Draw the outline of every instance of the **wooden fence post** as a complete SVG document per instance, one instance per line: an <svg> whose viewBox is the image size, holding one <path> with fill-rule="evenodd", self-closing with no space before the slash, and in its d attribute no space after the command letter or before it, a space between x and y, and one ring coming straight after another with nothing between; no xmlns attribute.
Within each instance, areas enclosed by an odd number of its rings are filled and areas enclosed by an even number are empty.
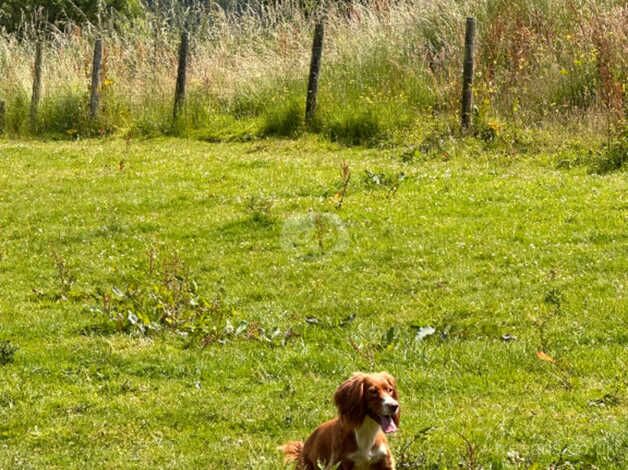
<svg viewBox="0 0 628 470"><path fill-rule="evenodd" d="M6 111L5 102L2 100L0 100L0 133L1 135L4 131L5 125L5 117Z"/></svg>
<svg viewBox="0 0 628 470"><path fill-rule="evenodd" d="M94 119L97 117L99 110L101 83L101 73L103 50L103 43L102 38L98 38L95 40L94 47L91 81L91 87L89 107L89 115L90 119Z"/></svg>
<svg viewBox="0 0 628 470"><path fill-rule="evenodd" d="M324 34L324 17L322 14L316 22L312 47L312 52L309 76L306 101L306 108L305 119L308 126L312 125L316 111L317 101L318 84L320 73Z"/></svg>
<svg viewBox="0 0 628 470"><path fill-rule="evenodd" d="M475 19L469 16L466 20L465 45L464 53L463 74L462 102L461 109L461 125L464 132L471 126L473 96L472 91L473 80L474 56Z"/></svg>
<svg viewBox="0 0 628 470"><path fill-rule="evenodd" d="M32 95L30 109L30 121L31 129L36 129L37 125L37 118L39 103L41 98L42 80L42 69L43 47L43 42L41 39L36 41L35 50L34 71L32 89Z"/></svg>
<svg viewBox="0 0 628 470"><path fill-rule="evenodd" d="M187 66L189 51L189 34L185 27L181 34L181 41L179 51L177 76L174 102L173 115L174 120L176 121L184 104L185 98L186 76Z"/></svg>

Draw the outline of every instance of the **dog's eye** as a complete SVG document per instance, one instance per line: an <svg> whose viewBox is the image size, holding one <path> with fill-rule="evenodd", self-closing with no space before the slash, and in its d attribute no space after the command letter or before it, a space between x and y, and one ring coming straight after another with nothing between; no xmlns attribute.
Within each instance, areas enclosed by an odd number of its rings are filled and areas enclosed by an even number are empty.
<svg viewBox="0 0 628 470"><path fill-rule="evenodd" d="M368 393L372 395L376 395L378 393L376 388L369 388Z"/></svg>

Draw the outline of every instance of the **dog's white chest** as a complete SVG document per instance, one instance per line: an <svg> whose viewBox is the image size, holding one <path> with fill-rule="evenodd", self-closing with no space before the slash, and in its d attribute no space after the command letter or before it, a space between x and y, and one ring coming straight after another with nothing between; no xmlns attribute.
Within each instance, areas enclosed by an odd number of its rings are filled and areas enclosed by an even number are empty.
<svg viewBox="0 0 628 470"><path fill-rule="evenodd" d="M377 462L382 459L387 455L387 448L385 444L374 446L375 439L380 429L379 424L374 421L368 416L360 426L355 431L355 436L358 449L348 457L354 462L355 470L368 470L370 465Z"/></svg>
<svg viewBox="0 0 628 470"><path fill-rule="evenodd" d="M354 462L354 470L369 470L371 465L381 460L385 457L387 453L386 446L382 444L382 445L375 447L370 448L372 449L359 450L350 455L350 459Z"/></svg>

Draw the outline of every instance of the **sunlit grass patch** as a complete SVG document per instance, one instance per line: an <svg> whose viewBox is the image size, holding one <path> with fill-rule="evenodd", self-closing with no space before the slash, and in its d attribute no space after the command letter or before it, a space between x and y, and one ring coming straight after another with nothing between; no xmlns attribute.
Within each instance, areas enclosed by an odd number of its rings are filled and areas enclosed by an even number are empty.
<svg viewBox="0 0 628 470"><path fill-rule="evenodd" d="M586 164L558 164L586 153L586 142L528 134L525 149L509 140L510 127L502 127L494 141L459 136L441 121L417 130L417 143L403 148L347 148L316 137L217 144L179 139L113 139L55 143L0 142L0 184L8 197L0 198L0 343L19 348L0 368L0 466L66 467L115 466L278 468L282 463L275 446L287 440L302 438L335 412L330 398L337 385L354 370L388 370L399 379L402 409L401 429L390 444L404 468L470 466L498 467L571 465L625 468L625 385L621 371L625 340L624 258L623 169L593 175ZM147 315L162 328L141 331L140 315ZM195 313L207 307L209 322L195 322ZM202 335L184 325L189 319Z"/></svg>

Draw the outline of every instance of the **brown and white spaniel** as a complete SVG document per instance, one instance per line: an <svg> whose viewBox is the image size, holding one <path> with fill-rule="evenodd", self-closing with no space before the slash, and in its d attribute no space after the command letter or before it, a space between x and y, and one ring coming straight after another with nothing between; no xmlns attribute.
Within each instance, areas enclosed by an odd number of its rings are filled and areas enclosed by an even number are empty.
<svg viewBox="0 0 628 470"><path fill-rule="evenodd" d="M334 397L339 416L320 425L304 443L300 441L289 442L280 448L285 454L287 462L295 462L297 470L309 470L338 468L342 470L395 470L394 461L385 434L395 432L399 424L400 412L395 379L385 372L370 374L356 373L337 388Z"/></svg>

